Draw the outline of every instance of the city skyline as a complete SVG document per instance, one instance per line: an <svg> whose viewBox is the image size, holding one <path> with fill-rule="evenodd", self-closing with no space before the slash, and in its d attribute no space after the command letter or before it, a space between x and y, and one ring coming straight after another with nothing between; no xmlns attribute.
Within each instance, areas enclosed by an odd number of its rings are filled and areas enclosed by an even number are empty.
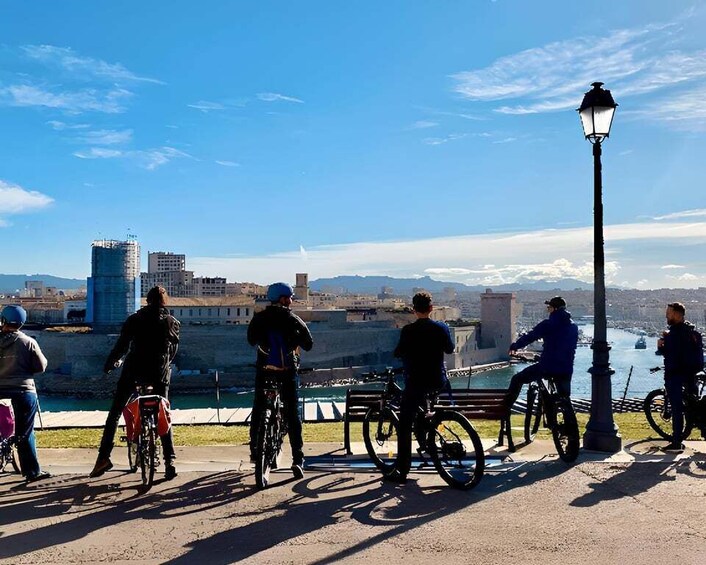
<svg viewBox="0 0 706 565"><path fill-rule="evenodd" d="M263 284L307 271L313 279L342 275L430 276L436 280L488 285L554 278L592 279L592 158L575 110L593 80L604 81L620 106L603 153L607 283L635 288L706 287L706 208L699 189L704 176L706 67L705 8L697 3L677 7L654 1L573 6L547 1L526 5L502 0L443 6L397 2L339 7L316 1L296 7L280 2L200 8L184 1L146 6L135 2L93 7L42 2L5 8L0 24L0 117L4 126L0 150L0 262L4 273L41 272L80 279L90 273L90 241L136 235L144 251L185 253L195 274Z"/></svg>

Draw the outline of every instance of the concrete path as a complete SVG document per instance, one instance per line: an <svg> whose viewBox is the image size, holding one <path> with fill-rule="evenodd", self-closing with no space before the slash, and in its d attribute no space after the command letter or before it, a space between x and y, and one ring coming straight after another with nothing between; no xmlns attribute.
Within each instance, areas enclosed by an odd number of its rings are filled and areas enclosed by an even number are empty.
<svg viewBox="0 0 706 565"><path fill-rule="evenodd" d="M571 467L556 459L550 442L539 441L512 454L488 448L491 464L479 487L467 493L448 489L434 472L413 472L406 486L381 483L379 474L366 465L360 444L354 445L357 455L345 458L340 444L307 444L307 471L304 480L294 481L288 468L275 473L273 487L257 492L245 446L185 448L178 450L178 478L168 483L159 479L150 491L144 492L136 475L125 473L124 448L115 451L115 469L98 479L86 479L96 454L91 450L40 450L41 463L56 477L26 486L16 475L0 475L0 563L204 563L387 563L493 564L497 563L704 564L706 551L706 443L688 442L689 449L680 456L665 455L657 449L663 442L635 442L614 456L582 451L578 464Z"/></svg>

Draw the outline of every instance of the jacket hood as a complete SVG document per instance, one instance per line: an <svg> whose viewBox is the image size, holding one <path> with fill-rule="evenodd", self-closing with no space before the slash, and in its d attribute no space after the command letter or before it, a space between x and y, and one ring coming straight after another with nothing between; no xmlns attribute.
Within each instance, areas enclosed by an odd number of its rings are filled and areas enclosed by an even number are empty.
<svg viewBox="0 0 706 565"><path fill-rule="evenodd" d="M554 311L549 315L550 319L561 321L571 321L571 314L565 309L559 309Z"/></svg>
<svg viewBox="0 0 706 565"><path fill-rule="evenodd" d="M0 350L6 349L16 342L19 338L19 332L10 332L6 333L0 333Z"/></svg>

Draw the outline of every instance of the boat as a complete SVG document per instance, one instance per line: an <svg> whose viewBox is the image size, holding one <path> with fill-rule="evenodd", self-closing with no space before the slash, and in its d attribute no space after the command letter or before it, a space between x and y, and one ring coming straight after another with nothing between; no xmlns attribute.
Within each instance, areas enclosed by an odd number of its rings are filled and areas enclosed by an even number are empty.
<svg viewBox="0 0 706 565"><path fill-rule="evenodd" d="M647 349L647 344L645 335L640 335L637 340L635 344L635 349Z"/></svg>

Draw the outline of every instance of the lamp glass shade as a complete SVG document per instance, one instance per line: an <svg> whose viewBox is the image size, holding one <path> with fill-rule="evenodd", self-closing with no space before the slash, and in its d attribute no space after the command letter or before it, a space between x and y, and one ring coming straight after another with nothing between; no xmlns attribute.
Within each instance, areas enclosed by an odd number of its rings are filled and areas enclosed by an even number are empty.
<svg viewBox="0 0 706 565"><path fill-rule="evenodd" d="M595 106L591 106L580 111L580 116L585 136L587 139L600 141L609 136L611 126L616 107Z"/></svg>

